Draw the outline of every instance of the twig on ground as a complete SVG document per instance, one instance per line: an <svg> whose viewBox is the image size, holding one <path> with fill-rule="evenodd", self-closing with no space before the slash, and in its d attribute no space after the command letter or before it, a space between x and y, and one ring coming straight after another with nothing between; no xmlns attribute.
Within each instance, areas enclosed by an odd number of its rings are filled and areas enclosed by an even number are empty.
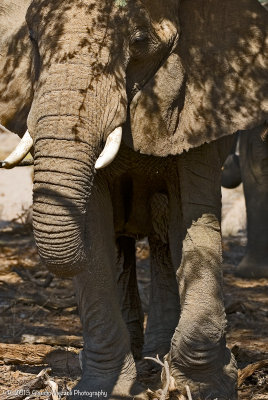
<svg viewBox="0 0 268 400"><path fill-rule="evenodd" d="M22 344L14 344L0 343L0 364L10 364L15 365L20 364L24 365L25 364L33 365L44 364L46 358L55 348L51 346L42 344L34 345L26 344L28 345Z"/></svg>
<svg viewBox="0 0 268 400"><path fill-rule="evenodd" d="M79 336L69 335L71 336L65 335L60 335L56 336L52 335L48 336L40 336L27 334L23 334L21 338L21 343L26 344L43 344L55 346L75 347L79 348L83 347L83 338Z"/></svg>
<svg viewBox="0 0 268 400"><path fill-rule="evenodd" d="M32 275L32 273L27 269L15 266L12 269L13 272L17 273L17 275L21 277L24 281L26 280L31 282L41 287L47 288L53 280L54 279L54 275L48 272L46 272L46 274L44 277L44 279L38 279Z"/></svg>
<svg viewBox="0 0 268 400"><path fill-rule="evenodd" d="M249 377L257 370L262 368L268 366L268 359L265 359L252 364L247 365L244 369L238 371L238 387L241 387L244 381Z"/></svg>
<svg viewBox="0 0 268 400"><path fill-rule="evenodd" d="M33 379L28 382L24 385L15 389L12 394L8 394L5 396L1 397L1 400L21 400L25 398L26 394L30 393L34 390L38 389L42 389L44 388L49 377L49 373L51 372L51 368L46 368L42 370L41 370L39 374ZM58 399L54 399L52 400L56 400Z"/></svg>
<svg viewBox="0 0 268 400"><path fill-rule="evenodd" d="M174 379L170 373L168 362L165 359L164 363L160 360L158 355L157 354L156 358L150 357L144 357L144 359L150 360L155 362L163 367L164 367L165 371L166 379L166 384L164 388L159 390L160 396L159 400L165 400L169 390L175 390L175 388ZM190 389L188 385L185 386L188 399L188 400L192 400L192 397ZM158 399L154 399L152 400L156 400ZM183 398L185 399L184 395Z"/></svg>
<svg viewBox="0 0 268 400"><path fill-rule="evenodd" d="M58 388L58 384L54 381L52 379L48 379L45 383L47 385L51 388L52 392L51 391L52 400L59 400L58 392L59 392Z"/></svg>
<svg viewBox="0 0 268 400"><path fill-rule="evenodd" d="M164 389L161 390L160 400L165 400L166 397L168 393L171 380L171 378L172 378L170 374L168 362L167 361L161 362L158 355L157 354L156 358L149 357L145 357L145 359L153 361L164 367L165 371L166 379L166 383Z"/></svg>
<svg viewBox="0 0 268 400"><path fill-rule="evenodd" d="M76 306L75 296L70 297L65 299L60 299L55 296L51 295L48 298L45 294L41 293L34 293L34 294L27 296L29 297L23 296L21 296L17 298L17 303L23 303L21 304L32 305L30 304L36 305L36 304L40 306L51 310L55 310L64 309Z"/></svg>

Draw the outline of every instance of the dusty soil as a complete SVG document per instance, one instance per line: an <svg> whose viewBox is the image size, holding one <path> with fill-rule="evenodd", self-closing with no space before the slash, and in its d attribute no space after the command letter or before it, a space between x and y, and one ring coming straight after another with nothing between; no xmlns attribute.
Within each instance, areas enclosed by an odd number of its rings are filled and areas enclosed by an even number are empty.
<svg viewBox="0 0 268 400"><path fill-rule="evenodd" d="M48 273L40 263L29 226L14 224L1 230L0 239L0 369L0 387L2 392L21 387L35 377L44 367L52 367L51 377L59 386L59 391L72 387L81 374L78 358L79 351L82 347L81 327L77 312L71 279L59 279ZM233 274L235 267L245 252L245 233L224 240L224 280L225 300L228 320L227 343L235 354L240 370L263 359L267 361L256 366L256 372L253 367L239 389L240 400L263 400L268 398L268 386L267 373L268 369L267 322L267 280L247 280L235 278ZM149 250L145 242L140 242L137 248L139 285L145 310L148 308L150 278L148 256ZM47 394L40 398L48 399ZM145 380L148 386L148 375Z"/></svg>

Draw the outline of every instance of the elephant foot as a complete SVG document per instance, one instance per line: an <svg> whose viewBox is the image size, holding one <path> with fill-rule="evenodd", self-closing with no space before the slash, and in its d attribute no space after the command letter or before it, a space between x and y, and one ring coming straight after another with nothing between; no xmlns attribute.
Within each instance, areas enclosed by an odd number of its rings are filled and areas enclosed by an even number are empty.
<svg viewBox="0 0 268 400"><path fill-rule="evenodd" d="M127 399L144 400L148 400L146 393L146 388L141 383L137 381L137 373L135 364L132 356L126 358L120 369L116 372L112 372L101 370L95 371L86 366L84 360L82 363L83 371L82 378L72 390L71 396L68 398L71 400L88 400L89 398L95 400L105 399L112 400Z"/></svg>
<svg viewBox="0 0 268 400"><path fill-rule="evenodd" d="M99 400L103 399L110 400L128 399L143 400L148 400L148 397L146 395L146 388L141 384L134 379L130 379L125 376L118 375L108 376L104 374L104 376L83 376L79 383L72 389L72 393L69 399L72 400L88 400L89 398L95 400Z"/></svg>
<svg viewBox="0 0 268 400"><path fill-rule="evenodd" d="M262 259L258 260L255 259L246 254L238 266L235 271L235 276L250 279L268 278L268 258L264 256Z"/></svg>
<svg viewBox="0 0 268 400"><path fill-rule="evenodd" d="M228 364L220 365L223 363L219 360L219 367L214 369L202 371L189 368L187 369L182 369L179 363L169 361L170 373L174 380L172 378L172 390L176 390L187 398L188 398L186 388L187 385L190 390L193 400L237 400L236 384L237 380L237 371L236 362L232 354L227 354L230 360ZM166 382L165 372L163 368L162 376L163 388ZM169 360L168 354L165 359Z"/></svg>

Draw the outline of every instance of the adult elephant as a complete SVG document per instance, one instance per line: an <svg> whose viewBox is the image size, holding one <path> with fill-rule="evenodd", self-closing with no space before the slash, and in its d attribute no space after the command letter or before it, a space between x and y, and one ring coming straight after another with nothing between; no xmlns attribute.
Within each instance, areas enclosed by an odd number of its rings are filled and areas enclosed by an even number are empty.
<svg viewBox="0 0 268 400"><path fill-rule="evenodd" d="M265 128L261 126L244 132L240 131L236 145L237 155L234 151L229 155L224 165L222 180L222 185L227 188L235 188L243 181L243 185L246 204L247 218L247 244L246 253L237 268L235 275L246 278L268 278L268 229L267 225L268 217L268 144L267 139L262 140L262 135L267 129L267 124Z"/></svg>
<svg viewBox="0 0 268 400"><path fill-rule="evenodd" d="M83 390L108 392L109 399L134 397L144 398L143 388L136 382L136 370L127 329L123 319L117 294L116 276L118 264L122 267L119 279L122 309L128 323L140 321L140 307L131 280L123 279L123 273L134 265L135 237L149 236L153 272L160 292L158 316L164 326L173 327L174 333L166 359L177 388L183 392L188 383L194 399L236 399L236 364L226 345L224 333L226 324L222 292L220 216L221 212L220 180L222 164L232 145L231 133L263 122L268 114L264 103L267 78L265 47L267 14L255 0L230 1L202 0L198 2L168 0L164 2L111 0L95 1L33 0L27 12L27 21L35 55L36 74L35 93L28 120L28 132L22 141L23 153L34 143L34 202L33 221L35 237L41 258L54 273L64 276L73 275L84 333L83 375L74 392L74 397L83 398ZM181 309L180 321L176 327L179 307L175 300L177 292L173 269L177 270ZM4 161L4 166L11 167L22 157L16 152ZM158 345L168 337L166 331L160 328ZM166 275L167 281L159 279L159 270Z"/></svg>

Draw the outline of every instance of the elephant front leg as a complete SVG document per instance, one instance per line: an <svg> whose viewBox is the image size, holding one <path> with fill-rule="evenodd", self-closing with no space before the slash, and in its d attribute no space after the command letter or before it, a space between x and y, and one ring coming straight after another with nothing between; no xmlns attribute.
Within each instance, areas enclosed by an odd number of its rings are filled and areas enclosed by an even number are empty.
<svg viewBox="0 0 268 400"><path fill-rule="evenodd" d="M86 269L74 278L74 282L78 303L79 312L83 328L84 347L82 353L82 379L73 389L73 399L88 399L88 397L95 399L105 398L110 400L119 398L130 399L134 398L143 399L143 388L136 380L136 369L130 346L129 335L121 313L119 302L115 268L116 260L112 209L109 194L105 187L96 187L92 191L88 208L88 224L89 230L87 234L89 243L88 249L88 264Z"/></svg>
<svg viewBox="0 0 268 400"><path fill-rule="evenodd" d="M185 385L189 385L193 399L210 400L231 400L236 399L236 382L237 374L235 361L230 351L226 346L225 337L226 319L223 301L222 284L222 251L220 225L220 205L221 201L220 186L221 158L216 142L192 150L180 157L178 163L180 177L182 213L185 230L183 245L182 261L177 273L181 306L181 316L173 337L170 351L167 357L177 388L185 394Z"/></svg>

